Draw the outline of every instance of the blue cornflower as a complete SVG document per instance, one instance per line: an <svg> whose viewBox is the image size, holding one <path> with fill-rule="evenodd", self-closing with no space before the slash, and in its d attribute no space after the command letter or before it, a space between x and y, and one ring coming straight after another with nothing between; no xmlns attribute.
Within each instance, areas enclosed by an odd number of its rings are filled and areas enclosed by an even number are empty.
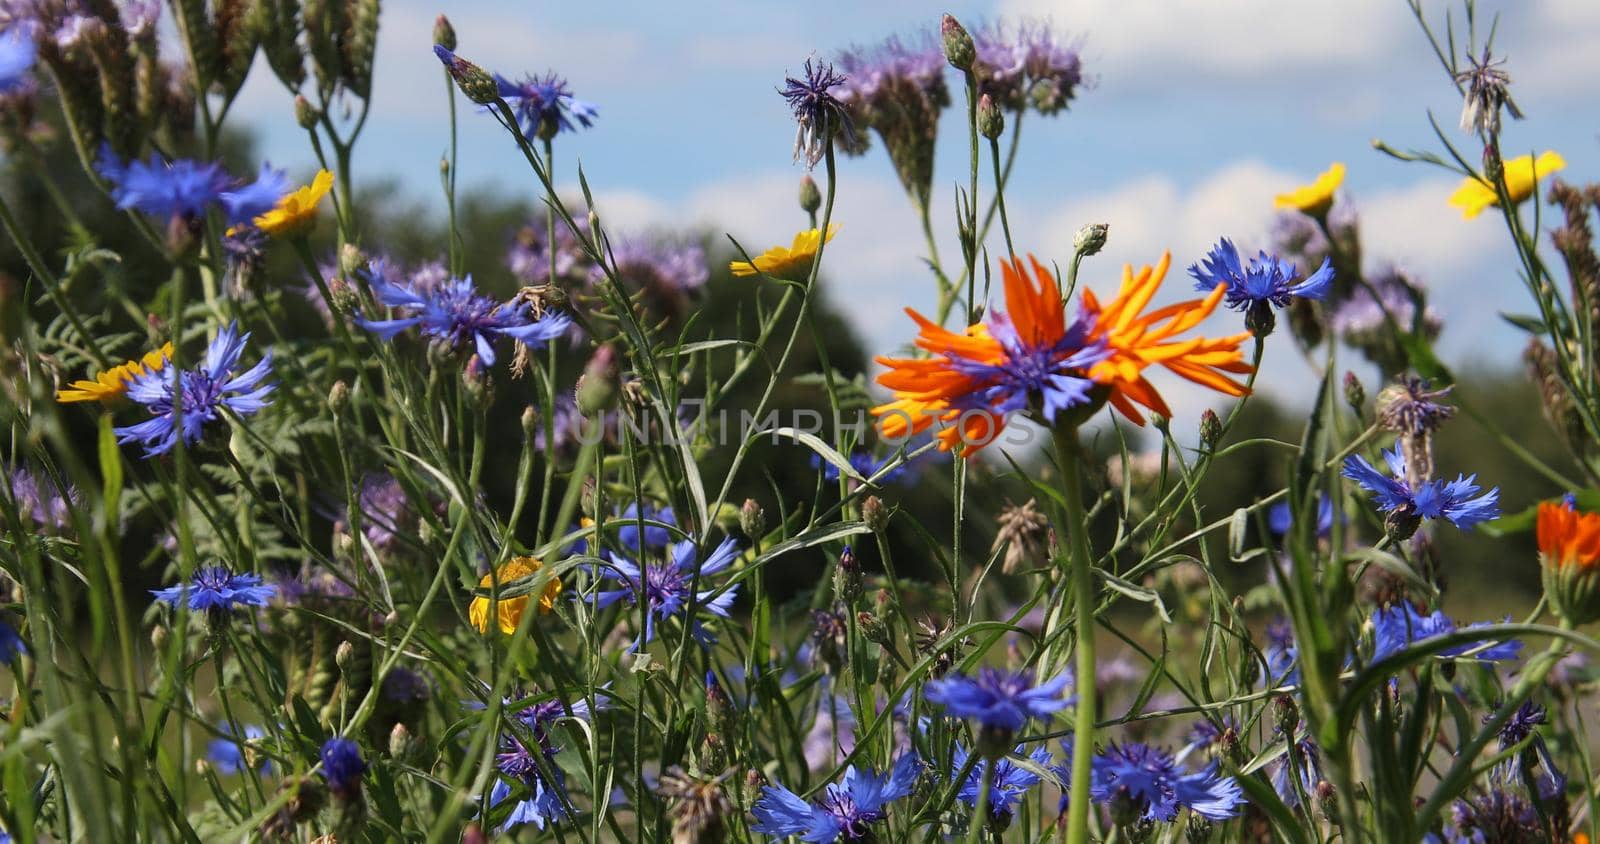
<svg viewBox="0 0 1600 844"><path fill-rule="evenodd" d="M1316 744L1310 737L1305 737L1289 744L1288 748L1276 764L1272 776L1273 787L1280 799L1291 809L1299 805L1301 793L1314 795L1317 784L1324 779L1320 764L1320 754Z"/></svg>
<svg viewBox="0 0 1600 844"><path fill-rule="evenodd" d="M779 91L791 108L797 125L794 153L795 162L804 159L808 168L813 168L822 159L826 146L836 134L841 134L847 145L854 144L854 128L846 107L833 89L846 83L845 77L834 70L833 66L808 59L805 64L804 78L786 77L784 87Z"/></svg>
<svg viewBox="0 0 1600 844"><path fill-rule="evenodd" d="M566 816L558 790L562 785L551 786L540 776L523 782L527 789L526 796L517 800L501 827L502 831L508 831L516 827L530 823L540 830ZM508 798L512 797L512 787L503 779L498 779L492 787L489 800L491 808L499 805Z"/></svg>
<svg viewBox="0 0 1600 844"><path fill-rule="evenodd" d="M1456 622L1437 609L1426 615L1420 614L1408 601L1401 601L1394 605L1374 611L1372 618L1374 634L1373 664L1403 650L1407 646L1456 631ZM1482 661L1498 661L1517 658L1523 645L1518 639L1494 644L1472 655L1470 659ZM1490 643L1491 640L1466 643L1448 648L1438 654L1442 657L1456 657ZM1482 626L1474 623L1465 629Z"/></svg>
<svg viewBox="0 0 1600 844"><path fill-rule="evenodd" d="M368 768L355 741L343 737L335 737L327 740L322 746L320 753L323 775L334 795L342 799L347 799L360 793L362 776Z"/></svg>
<svg viewBox="0 0 1600 844"><path fill-rule="evenodd" d="M691 599L690 589L698 574L700 585L705 585L705 579L726 569L739 557L740 550L732 538L725 538L702 562L698 558L695 543L689 539L671 545L666 561L639 563L617 554L610 554L610 566L597 567L600 577L620 581L623 588L598 592L594 597L596 608L604 608L621 600L635 605L642 590L646 608L645 629L635 646L654 639L659 623L677 615L685 614ZM739 587L735 585L719 592L715 589L703 590L692 596L695 606L723 618L728 617ZM691 623L696 638L704 643L712 640L697 621L685 619Z"/></svg>
<svg viewBox="0 0 1600 844"><path fill-rule="evenodd" d="M757 821L751 827L756 832L777 837L796 836L813 844L827 844L841 838L852 841L872 838L872 825L886 818L886 804L910 794L922 767L915 753L907 753L899 757L888 772L881 774L865 768L848 767L841 783L830 783L815 803L809 803L780 785L767 785L751 811Z"/></svg>
<svg viewBox="0 0 1600 844"><path fill-rule="evenodd" d="M28 74L36 61L37 51L31 27L20 24L15 24L0 34L0 94L9 93L26 85L29 79Z"/></svg>
<svg viewBox="0 0 1600 844"><path fill-rule="evenodd" d="M1187 757L1196 752L1203 752L1213 747L1223 740L1225 734L1231 737L1236 737L1240 731L1240 723L1231 714L1224 714L1218 722L1205 717L1198 719L1192 726L1187 736L1188 742L1178 753L1175 761L1182 763Z"/></svg>
<svg viewBox="0 0 1600 844"><path fill-rule="evenodd" d="M1277 618L1266 627L1267 646L1263 652L1267 673L1266 681L1269 687L1284 685L1298 685L1300 678L1297 648L1295 644L1292 626L1287 618Z"/></svg>
<svg viewBox="0 0 1600 844"><path fill-rule="evenodd" d="M645 550L664 549L672 540L672 533L664 525L678 526L671 506L659 508L646 502L642 509L637 501L629 504L616 519L622 524L618 531L618 541L623 548L633 552L640 551L640 519L644 521L643 536Z"/></svg>
<svg viewBox="0 0 1600 844"><path fill-rule="evenodd" d="M865 451L854 451L847 458L850 465L856 472L866 478L873 479L877 473L894 464L899 460L899 455L893 454L880 459ZM825 482L837 482L841 475L839 468L832 463L823 460L820 455L813 454L810 461L813 469L819 469ZM911 464L908 460L892 467L880 477L876 477L875 483L880 485L893 482L903 476Z"/></svg>
<svg viewBox="0 0 1600 844"><path fill-rule="evenodd" d="M1285 536L1292 528L1292 514L1288 502L1279 502L1270 508L1268 514L1268 527L1274 536ZM1316 537L1325 538L1330 535L1333 522L1333 506L1331 498L1318 495L1317 508Z"/></svg>
<svg viewBox="0 0 1600 844"><path fill-rule="evenodd" d="M1091 341L1089 334L1096 321L1096 312L1081 307L1075 319L1062 328L1058 323L1054 330L1041 326L1035 314L1022 315L1028 330L1020 332L1011 314L996 310L986 322L989 334L1004 349L1003 359L994 363L956 356L950 357L950 367L987 385L968 394L965 409L985 409L997 416L1028 409L1034 397L1038 397L1045 418L1053 424L1059 412L1088 402L1096 382L1089 377L1090 368L1110 357L1111 351L1103 339ZM1014 275L1027 283L1020 259L1015 266L1005 265L1009 305L1014 306L1009 289ZM1035 262L1035 270L1043 280L1046 270Z"/></svg>
<svg viewBox="0 0 1600 844"><path fill-rule="evenodd" d="M11 664L19 655L26 655L28 651L27 645L17 630L4 620L0 618L0 663Z"/></svg>
<svg viewBox="0 0 1600 844"><path fill-rule="evenodd" d="M1146 819L1169 822L1174 820L1179 810L1185 808L1208 819L1219 820L1233 817L1244 800L1242 791L1233 778L1220 775L1215 761L1198 772L1190 772L1178 764L1168 752L1140 743L1114 744L1094 758L1091 796L1096 802L1107 803L1114 798L1131 799Z"/></svg>
<svg viewBox="0 0 1600 844"><path fill-rule="evenodd" d="M208 741L206 757L218 772L227 775L242 773L249 768L244 752L243 745L246 741L263 738L266 734L261 727L253 725L244 726L242 739L234 736L230 725L225 722L218 727L223 736Z"/></svg>
<svg viewBox="0 0 1600 844"><path fill-rule="evenodd" d="M514 112L524 123L526 133L546 140L563 131L577 131L573 121L585 128L591 127L599 111L593 105L575 98L569 93L567 80L555 73L550 72L542 76L530 75L518 83L498 74L494 75L499 95L511 104Z"/></svg>
<svg viewBox="0 0 1600 844"><path fill-rule="evenodd" d="M1043 780L1038 774L1011 761L1009 755L993 760L993 769L989 784L988 802L990 813L996 817L1003 817L1009 814L1025 793ZM979 802L986 764L981 758L972 767L957 794L957 799L975 808ZM1031 760L1037 766L1047 768L1051 760L1049 749L1042 746L1029 753L1021 744L1012 749L1011 755ZM969 751L958 744L953 748L952 773L958 773L968 765Z"/></svg>
<svg viewBox="0 0 1600 844"><path fill-rule="evenodd" d="M1416 522L1422 519L1446 519L1459 528L1469 530L1478 524L1499 517L1497 486L1480 495L1475 476L1460 476L1454 481L1447 482L1441 479L1426 481L1414 490L1405 478L1405 463L1397 444L1395 450L1382 452L1391 475L1384 475L1362 457L1355 455L1346 458L1342 474L1373 495L1380 511L1386 513L1391 533L1404 533L1398 538L1406 538L1415 530Z"/></svg>
<svg viewBox="0 0 1600 844"><path fill-rule="evenodd" d="M1247 327L1260 337L1270 334L1275 324L1274 308L1280 309L1288 305L1292 297L1320 300L1325 297L1333 281L1331 259L1325 258L1317 271L1306 277L1300 276L1296 265L1262 251L1246 265L1231 240L1223 237L1200 264L1190 265L1188 272L1196 279L1196 290L1209 293L1219 286L1225 287L1224 302L1231 309L1245 313Z"/></svg>
<svg viewBox="0 0 1600 844"><path fill-rule="evenodd" d="M1546 829L1538 811L1526 798L1500 789L1493 789L1481 795L1456 801L1451 809L1455 830L1448 840L1465 844L1485 844L1503 842L1547 841Z"/></svg>
<svg viewBox="0 0 1600 844"><path fill-rule="evenodd" d="M184 159L165 161L153 153L148 162L134 160L124 163L108 145L102 147L95 169L112 184L111 196L120 209L137 209L156 217L198 218L214 207L222 212L228 226L245 224L273 209L290 188L285 172L263 165L255 181L245 182L235 179L216 163Z"/></svg>
<svg viewBox="0 0 1600 844"><path fill-rule="evenodd" d="M1048 719L1050 715L1070 705L1076 697L1063 697L1063 693L1072 682L1071 672L1065 672L1036 686L1033 673L1027 670L1013 674L998 669L986 667L980 670L975 678L957 674L926 683L924 695L927 700L944 706L948 715L959 718L971 718L987 729L1013 732L1021 728L1029 717Z"/></svg>
<svg viewBox="0 0 1600 844"><path fill-rule="evenodd" d="M207 423L220 418L224 408L240 416L254 414L269 404L264 399L277 385L262 383L271 373L272 355L270 351L253 367L235 376L234 371L250 334L239 334L237 324L229 323L211 342L199 367L181 372L181 420L183 441L191 445L199 441ZM129 382L126 393L129 398L145 406L152 418L140 423L114 429L121 443L137 441L146 446L145 457L163 454L175 446L179 435L179 412L174 403L175 393L179 392L180 371L169 366L158 370L147 370Z"/></svg>
<svg viewBox="0 0 1600 844"><path fill-rule="evenodd" d="M418 326L423 335L453 349L474 348L484 365L493 365L496 359L493 341L503 335L533 348L541 348L548 341L562 335L572 323L570 317L562 313L551 313L537 319L531 318L528 304L517 302L501 304L477 292L470 277L449 280L431 291L391 281L389 264L375 260L369 274L369 281L379 302L388 307L410 311L410 316L379 321L356 317L356 324L388 340L409 327Z"/></svg>
<svg viewBox="0 0 1600 844"><path fill-rule="evenodd" d="M552 698L530 704L526 698L518 701L505 700L507 717L519 723L533 739L531 744L514 732L502 733L496 759L497 769L507 778L524 786L527 795L518 799L504 821L503 830L530 823L540 829L566 815L561 796L564 790L564 774L556 764L555 755L560 749L550 738L549 729L557 719L568 716L585 721L593 719L588 700L580 699L565 705L560 699ZM491 789L490 804L496 806L512 795L512 783L500 778ZM609 697L597 696L594 705L604 709L609 703ZM468 707L480 708L482 704L472 703Z"/></svg>
<svg viewBox="0 0 1600 844"><path fill-rule="evenodd" d="M1530 773L1534 763L1544 766L1544 777L1536 786L1541 795L1558 791L1565 786L1565 778L1556 768L1545 743L1536 728L1546 722L1546 710L1531 700L1524 702L1500 728L1498 736L1498 750L1504 752L1532 737L1531 745L1522 753L1507 758L1495 767L1495 776L1500 782L1507 785L1513 784L1518 778L1524 760L1531 752ZM1494 717L1494 712L1485 713L1484 719L1486 723Z"/></svg>
<svg viewBox="0 0 1600 844"><path fill-rule="evenodd" d="M263 584L261 576L250 573L235 573L222 566L212 566L197 569L191 581L160 590L151 590L155 598L175 607L182 603L194 611L226 611L245 606L265 606L278 590L277 585Z"/></svg>

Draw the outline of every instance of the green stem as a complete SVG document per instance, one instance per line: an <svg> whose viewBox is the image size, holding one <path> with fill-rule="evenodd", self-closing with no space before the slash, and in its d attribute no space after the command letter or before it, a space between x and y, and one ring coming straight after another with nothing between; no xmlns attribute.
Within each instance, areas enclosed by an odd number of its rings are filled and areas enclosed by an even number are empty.
<svg viewBox="0 0 1600 844"><path fill-rule="evenodd" d="M1066 532L1069 543L1070 570L1076 625L1076 675L1079 692L1075 710L1071 780L1067 827L1067 844L1088 844L1089 794L1096 714L1093 681L1095 674L1095 652L1094 641L1095 601L1091 555L1087 534L1087 519L1082 495L1081 472L1081 447L1075 426L1059 425L1053 431L1060 470L1060 479Z"/></svg>

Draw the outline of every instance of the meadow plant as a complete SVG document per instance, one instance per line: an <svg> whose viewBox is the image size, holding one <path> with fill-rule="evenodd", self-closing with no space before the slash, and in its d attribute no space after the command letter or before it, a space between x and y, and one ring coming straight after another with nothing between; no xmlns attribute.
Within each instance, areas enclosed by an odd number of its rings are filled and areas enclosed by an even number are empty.
<svg viewBox="0 0 1600 844"><path fill-rule="evenodd" d="M1433 121L1442 152L1379 150L1460 174L1450 207L1503 218L1530 297L1526 362L1571 465L1543 462L1462 395L1432 345L1441 327L1421 282L1365 256L1342 162L1277 200L1281 217L1266 248L1241 249L1225 231L1164 297L1174 257L1159 243L1135 244L1151 265L1108 268L1097 257L1118 232L1086 219L1064 255L1015 243L1005 201L1025 120L1066 120L1094 81L1073 37L1041 21L995 21L970 30L953 16L840 53L793 57L766 82L790 109L797 180L792 242L747 246L686 231L618 233L566 143L607 123L581 93L586 68L480 67L472 33L437 19L438 109L451 134L436 203L445 226L422 254L405 254L355 187L355 149L368 119L380 17L378 0L260 0L157 4L44 0L6 3L0 16L0 125L9 180L44 186L57 227L33 226L7 191L0 209L21 277L1 277L0 532L0 841L592 841L1589 841L1600 829L1582 692L1600 596L1600 267L1593 230L1600 188L1559 182L1559 153L1502 157L1500 130L1520 118L1508 63L1480 33L1473 3L1440 21L1411 6L1463 103L1460 127L1482 154ZM908 309L914 347L852 364L824 298L856 271L827 260L835 240L874 237L870 220L836 220L840 155L871 155L877 138L925 235L931 314ZM1518 566L1541 571L1545 597L1526 618L1455 620L1437 540L1446 532L1526 539ZM486 133L521 155L522 216L487 251L469 248L455 138ZM230 118L249 73L271 73L317 167L301 181L268 164L245 166ZM1267 354L1303 358L1310 390L1298 441L1238 433ZM1497 480L1435 458L1435 446L1475 423L1546 483L1546 500L1503 500ZM971 165L953 184L957 260L938 254L940 130L954 126ZM1234 509L1207 497L1213 470L1247 458L1276 472L1276 491ZM1218 403L1190 419L1168 397L1180 383ZM1372 397L1340 359L1360 355L1382 373Z"/></svg>

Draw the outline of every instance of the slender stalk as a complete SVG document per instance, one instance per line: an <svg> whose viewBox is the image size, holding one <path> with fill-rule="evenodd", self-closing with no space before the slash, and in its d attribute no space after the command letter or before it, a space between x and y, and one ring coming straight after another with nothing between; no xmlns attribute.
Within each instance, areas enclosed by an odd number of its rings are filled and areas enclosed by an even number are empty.
<svg viewBox="0 0 1600 844"><path fill-rule="evenodd" d="M1082 495L1081 470L1081 446L1075 426L1057 425L1053 431L1059 467L1065 531L1069 542L1070 578L1074 605L1076 636L1076 678L1079 691L1074 712L1074 732L1067 828L1067 844L1086 844L1088 836L1089 791L1096 716L1093 683L1095 672L1095 649L1094 645L1095 601L1091 554L1087 534L1087 519Z"/></svg>

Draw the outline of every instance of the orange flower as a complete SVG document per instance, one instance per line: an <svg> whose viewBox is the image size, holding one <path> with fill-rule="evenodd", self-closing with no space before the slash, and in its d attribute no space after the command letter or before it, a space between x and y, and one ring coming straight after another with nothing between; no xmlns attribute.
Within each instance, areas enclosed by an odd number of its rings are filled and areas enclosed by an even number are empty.
<svg viewBox="0 0 1600 844"><path fill-rule="evenodd" d="M1582 513L1565 503L1542 502L1538 507L1536 529L1544 589L1550 604L1558 616L1567 624L1575 626L1600 620L1600 513Z"/></svg>
<svg viewBox="0 0 1600 844"><path fill-rule="evenodd" d="M1170 407L1143 375L1144 368L1157 364L1190 381L1234 397L1246 395L1249 388L1223 373L1248 374L1254 370L1240 351L1240 344L1252 336L1248 331L1222 338L1178 338L1212 313L1221 301L1227 286L1219 285L1208 297L1171 304L1143 315L1139 313L1156 294L1170 265L1170 253L1165 253L1154 268L1146 266L1135 276L1131 265L1125 265L1121 286L1116 298L1102 307L1091 291L1084 289L1083 298L1087 308L1099 313L1091 336L1107 341L1112 355L1091 370L1093 379L1110 387L1109 401L1130 420L1142 426L1144 419L1136 404L1169 417Z"/></svg>

